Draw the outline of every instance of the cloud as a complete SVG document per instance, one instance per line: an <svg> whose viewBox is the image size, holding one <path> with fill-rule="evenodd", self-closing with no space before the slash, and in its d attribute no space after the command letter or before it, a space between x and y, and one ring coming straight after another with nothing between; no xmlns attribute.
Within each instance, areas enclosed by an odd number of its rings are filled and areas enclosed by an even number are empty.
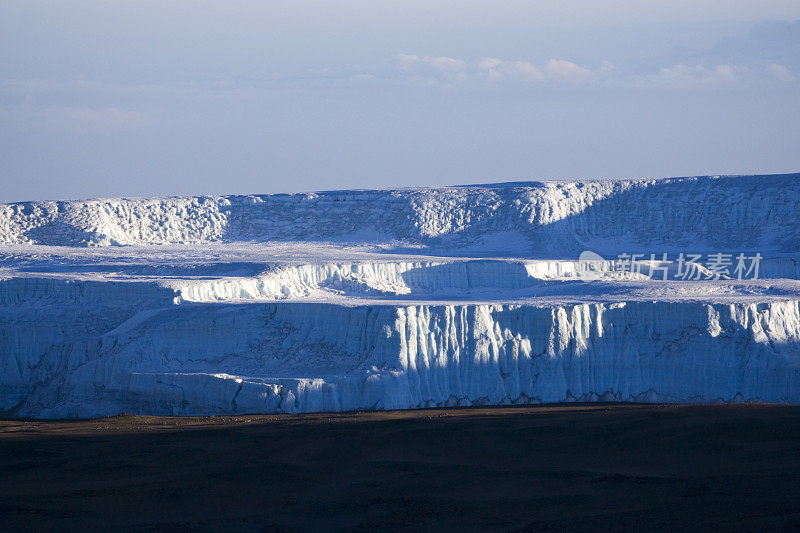
<svg viewBox="0 0 800 533"><path fill-rule="evenodd" d="M480 76L490 80L497 81L505 79L531 82L554 81L581 82L592 78L595 73L591 70L580 66L570 61L555 59L551 59L543 64L538 66L526 61L506 61L496 58L489 57L478 62L477 66Z"/></svg>
<svg viewBox="0 0 800 533"><path fill-rule="evenodd" d="M616 70L616 66L612 62L605 60L600 63L602 64L601 65L599 71L604 74L608 74L612 73Z"/></svg>
<svg viewBox="0 0 800 533"><path fill-rule="evenodd" d="M795 78L791 73L788 68L781 64L775 63L770 63L766 68L768 73L775 79L779 81L793 81Z"/></svg>
<svg viewBox="0 0 800 533"><path fill-rule="evenodd" d="M442 56L421 56L410 54L398 54L398 59L402 76L399 81L403 83L415 85L433 85L440 84L449 86L455 84L459 84L468 81L467 65L464 61L450 57Z"/></svg>
<svg viewBox="0 0 800 533"><path fill-rule="evenodd" d="M478 67L485 70L494 69L503 64L502 60L495 58L486 58L478 62Z"/></svg>
<svg viewBox="0 0 800 533"><path fill-rule="evenodd" d="M104 108L76 107L66 107L61 106L47 108L37 113L44 121L46 126L53 131L78 134L117 133L136 130L146 125L150 120L147 116L137 111L112 107Z"/></svg>
<svg viewBox="0 0 800 533"><path fill-rule="evenodd" d="M345 65L294 73L255 73L245 76L156 84L131 84L78 77L43 79L16 79L0 80L0 99L26 106L50 129L78 133L99 131L118 132L144 127L151 119L132 109L152 100L199 98L221 101L259 101L268 90L301 87L323 90L329 87L379 87L386 84L427 87L528 86L551 86L561 84L623 88L692 88L795 83L800 82L799 67L790 62L774 60L736 63L723 61L682 62L634 74L629 65L618 66L606 60L591 66L556 57L539 62L521 59L508 59L491 56L469 60L448 56L400 54L391 62L368 65ZM119 107L74 106L75 101L92 102L119 102ZM41 107L40 102L52 102L51 107Z"/></svg>
<svg viewBox="0 0 800 533"><path fill-rule="evenodd" d="M545 64L545 71L550 78L559 80L572 81L582 81L592 76L593 72L572 62L563 60L551 59Z"/></svg>
<svg viewBox="0 0 800 533"><path fill-rule="evenodd" d="M651 88L695 88L739 85L773 81L789 82L797 79L786 65L779 63L742 65L722 63L712 66L680 63L663 67L649 74L634 75L619 69L609 61L603 61L593 69L568 60L553 58L539 64L524 60L510 60L494 57L488 57L472 62L446 57L421 56L404 54L399 57L402 73L415 81L430 84L445 83L450 85L454 83L474 84L489 83L494 85L506 83L527 84L554 84L563 83L581 85Z"/></svg>
<svg viewBox="0 0 800 533"><path fill-rule="evenodd" d="M428 56L420 57L416 55L406 54L397 55L403 68L410 71L421 68L431 69L435 71L444 72L458 72L462 70L466 67L466 63L460 60L445 56L438 57Z"/></svg>
<svg viewBox="0 0 800 533"><path fill-rule="evenodd" d="M490 79L496 80L505 79L519 79L527 81L536 81L544 79L542 71L527 61L504 61L494 58L490 58L481 62L478 66L485 65L492 65L485 69L486 73Z"/></svg>
<svg viewBox="0 0 800 533"><path fill-rule="evenodd" d="M683 64L679 64L669 67L661 68L657 73L645 76L635 80L633 84L647 86L681 88L711 85L728 84L735 82L751 79L750 69L746 67L726 65L718 65L712 68L707 68L701 65L690 66Z"/></svg>

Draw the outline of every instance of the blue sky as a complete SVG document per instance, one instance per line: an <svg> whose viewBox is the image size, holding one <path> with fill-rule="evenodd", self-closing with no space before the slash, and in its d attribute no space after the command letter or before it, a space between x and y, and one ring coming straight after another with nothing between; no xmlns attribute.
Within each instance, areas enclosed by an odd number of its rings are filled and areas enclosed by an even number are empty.
<svg viewBox="0 0 800 533"><path fill-rule="evenodd" d="M94 0L63 3L29 1L0 3L0 201L93 197L286 192L327 189L446 185L522 179L601 178L800 171L800 3L794 1L689 1L349 2L116 2Z"/></svg>

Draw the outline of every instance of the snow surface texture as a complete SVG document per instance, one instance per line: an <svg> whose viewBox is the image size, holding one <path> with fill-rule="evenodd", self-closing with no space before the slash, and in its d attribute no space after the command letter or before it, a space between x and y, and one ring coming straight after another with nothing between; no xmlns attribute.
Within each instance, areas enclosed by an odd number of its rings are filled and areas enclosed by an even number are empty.
<svg viewBox="0 0 800 533"><path fill-rule="evenodd" d="M382 191L343 191L293 195L37 202L0 205L0 415L23 417L92 417L126 412L148 414L205 414L411 408L432 406L604 400L691 402L736 401L800 402L800 174L610 182L533 183ZM656 281L640 275L583 282L578 275L577 255L588 248L611 260L619 253L759 252L763 257L759 280Z"/></svg>

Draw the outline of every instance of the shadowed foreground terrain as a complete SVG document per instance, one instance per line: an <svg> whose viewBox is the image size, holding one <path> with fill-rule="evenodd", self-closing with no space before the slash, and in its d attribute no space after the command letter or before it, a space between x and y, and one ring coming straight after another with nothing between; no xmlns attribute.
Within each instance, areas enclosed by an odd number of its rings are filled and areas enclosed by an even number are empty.
<svg viewBox="0 0 800 533"><path fill-rule="evenodd" d="M260 531L391 528L442 528L512 530L618 529L795 529L800 527L800 407L757 405L684 406L595 404L358 413L185 418L125 416L79 421L0 421L0 514L3 530L58 529L240 529Z"/></svg>

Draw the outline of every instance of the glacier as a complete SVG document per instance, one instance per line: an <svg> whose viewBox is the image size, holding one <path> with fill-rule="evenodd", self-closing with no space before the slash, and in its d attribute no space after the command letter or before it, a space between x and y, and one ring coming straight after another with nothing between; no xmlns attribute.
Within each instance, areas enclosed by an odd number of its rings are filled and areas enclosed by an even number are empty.
<svg viewBox="0 0 800 533"><path fill-rule="evenodd" d="M0 205L0 415L15 417L95 417L124 413L179 415L364 410L575 401L800 403L800 174L755 176L723 176L617 181L527 182L420 189L333 191L303 194L33 202ZM703 269L701 279L660 281L637 273L615 274L613 259L621 253L658 257L683 253L761 254L759 279L717 279ZM584 281L578 257L586 249L603 256L600 280Z"/></svg>

